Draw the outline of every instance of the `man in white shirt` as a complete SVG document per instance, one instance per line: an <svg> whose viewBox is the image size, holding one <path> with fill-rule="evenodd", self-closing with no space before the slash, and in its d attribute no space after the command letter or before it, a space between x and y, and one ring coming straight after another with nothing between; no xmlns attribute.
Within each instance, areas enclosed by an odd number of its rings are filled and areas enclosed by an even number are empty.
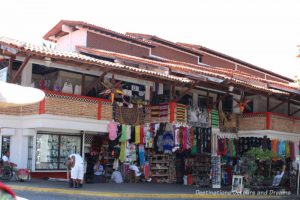
<svg viewBox="0 0 300 200"><path fill-rule="evenodd" d="M282 178L284 174L285 170L286 167L284 165L282 172L281 173L278 171L276 176L274 177L273 181L272 186L277 187L279 186Z"/></svg>
<svg viewBox="0 0 300 200"><path fill-rule="evenodd" d="M135 162L129 166L129 169L133 171L134 171L135 177L141 178L139 179L142 181L152 182L150 181L153 179L149 178L150 179L145 179L144 175L142 174L137 166L137 161L133 161Z"/></svg>
<svg viewBox="0 0 300 200"><path fill-rule="evenodd" d="M9 161L10 152L8 151L4 153L2 157L3 164L4 163L8 163Z"/></svg>
<svg viewBox="0 0 300 200"><path fill-rule="evenodd" d="M71 154L69 157L69 159L71 159L72 166L71 171L71 178L73 181L73 187L75 188L82 187L82 183L84 174L84 163L82 157L78 154Z"/></svg>

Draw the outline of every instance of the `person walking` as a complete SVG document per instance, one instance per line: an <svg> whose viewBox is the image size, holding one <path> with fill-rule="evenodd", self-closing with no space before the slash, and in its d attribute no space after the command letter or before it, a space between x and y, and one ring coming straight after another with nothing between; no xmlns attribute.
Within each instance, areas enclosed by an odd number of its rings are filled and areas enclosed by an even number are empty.
<svg viewBox="0 0 300 200"><path fill-rule="evenodd" d="M82 187L84 172L84 163L82 157L78 154L71 154L69 157L70 160L71 158L71 178L73 182L73 187L76 188Z"/></svg>

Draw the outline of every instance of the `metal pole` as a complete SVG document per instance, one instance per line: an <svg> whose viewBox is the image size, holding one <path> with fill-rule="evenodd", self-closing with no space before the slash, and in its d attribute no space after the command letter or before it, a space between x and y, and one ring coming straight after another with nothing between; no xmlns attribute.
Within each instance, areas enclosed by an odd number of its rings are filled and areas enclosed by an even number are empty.
<svg viewBox="0 0 300 200"><path fill-rule="evenodd" d="M298 163L298 172L297 185L297 195L299 195L299 188L300 174L300 161L296 162Z"/></svg>

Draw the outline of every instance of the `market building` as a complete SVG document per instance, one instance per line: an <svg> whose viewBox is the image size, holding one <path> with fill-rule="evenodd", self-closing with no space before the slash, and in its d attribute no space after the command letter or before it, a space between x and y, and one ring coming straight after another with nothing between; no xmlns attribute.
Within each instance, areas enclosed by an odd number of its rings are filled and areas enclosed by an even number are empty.
<svg viewBox="0 0 300 200"><path fill-rule="evenodd" d="M36 177L65 177L64 161L70 153L80 153L87 162L86 178L93 176L92 167L96 160L100 158L105 168L105 177L109 177L114 168L121 168L124 176L128 177L130 173L128 169L129 164L136 160L143 168L146 176L151 176L156 183L179 183L185 179L188 184L196 184L202 186L211 186L211 181L217 188L221 183L230 184L239 156L252 147L261 147L273 150L277 155L277 145L284 143L285 151L279 151L280 156L294 160L299 157L300 125L300 89L290 84L293 80L263 69L248 63L202 46L182 43L176 43L151 35L132 33L122 34L94 25L83 22L62 20L45 35L44 39L56 43L55 47L40 46L4 37L0 38L1 69L7 67L9 82L38 88L45 91L47 97L40 103L26 106L0 109L1 153L8 150L11 152L11 160L23 168L30 168Z"/></svg>

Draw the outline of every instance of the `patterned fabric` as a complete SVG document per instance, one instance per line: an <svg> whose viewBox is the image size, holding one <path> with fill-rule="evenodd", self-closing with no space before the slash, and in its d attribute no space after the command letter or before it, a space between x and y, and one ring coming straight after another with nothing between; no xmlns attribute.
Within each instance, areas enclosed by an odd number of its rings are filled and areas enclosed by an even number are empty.
<svg viewBox="0 0 300 200"><path fill-rule="evenodd" d="M145 145L141 144L139 146L139 156L140 166L143 166L145 163L145 151L144 146Z"/></svg>
<svg viewBox="0 0 300 200"><path fill-rule="evenodd" d="M164 153L169 154L173 153L172 152L173 144L174 144L174 140L173 133L171 132L165 132L163 135L163 149Z"/></svg>
<svg viewBox="0 0 300 200"><path fill-rule="evenodd" d="M122 124L135 125L139 125L144 124L145 115L144 114L144 108L132 107L134 108L127 108L129 107L115 105L114 108L114 120Z"/></svg>
<svg viewBox="0 0 300 200"><path fill-rule="evenodd" d="M175 121L180 122L187 122L187 112L186 105L180 104L176 104L175 109Z"/></svg>
<svg viewBox="0 0 300 200"><path fill-rule="evenodd" d="M139 126L135 126L135 143L138 144L140 143L140 138L141 134L140 133L141 127Z"/></svg>
<svg viewBox="0 0 300 200"><path fill-rule="evenodd" d="M190 107L188 110L188 123L190 126L206 128L211 127L210 113L209 110L205 109L194 108Z"/></svg>
<svg viewBox="0 0 300 200"><path fill-rule="evenodd" d="M155 106L151 106L151 115L152 121L159 122L168 122L169 120L169 104L167 103L163 104L162 104Z"/></svg>

